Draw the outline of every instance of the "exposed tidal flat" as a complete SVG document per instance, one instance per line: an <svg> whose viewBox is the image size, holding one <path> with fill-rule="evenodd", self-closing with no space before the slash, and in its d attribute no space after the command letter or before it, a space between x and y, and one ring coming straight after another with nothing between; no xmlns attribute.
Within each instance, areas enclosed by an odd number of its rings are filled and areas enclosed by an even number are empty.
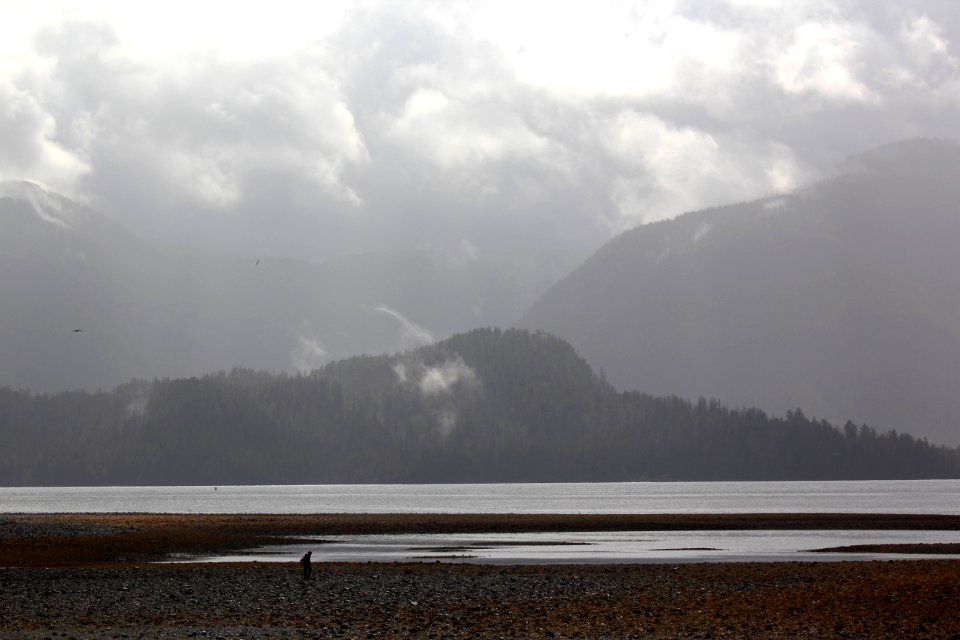
<svg viewBox="0 0 960 640"><path fill-rule="evenodd" d="M450 563L316 563L314 580L303 581L295 557L288 563L157 564L176 555L220 553L300 538L316 540L328 535L388 533L699 529L703 530L813 528L957 531L960 516L875 514L588 514L313 514L309 515L227 514L0 514L0 638L330 638L960 638L960 559L845 562L679 563L628 565L477 565Z"/></svg>

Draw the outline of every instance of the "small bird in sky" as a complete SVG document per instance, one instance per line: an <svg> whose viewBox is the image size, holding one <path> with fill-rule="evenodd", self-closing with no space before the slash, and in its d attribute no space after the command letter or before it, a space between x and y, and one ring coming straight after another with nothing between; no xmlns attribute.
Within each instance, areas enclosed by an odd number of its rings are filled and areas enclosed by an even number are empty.
<svg viewBox="0 0 960 640"><path fill-rule="evenodd" d="M258 265L260 264L260 260L259 258L257 259L255 264Z"/></svg>
<svg viewBox="0 0 960 640"><path fill-rule="evenodd" d="M81 329L73 329L72 332L74 333L78 333L84 331Z"/></svg>

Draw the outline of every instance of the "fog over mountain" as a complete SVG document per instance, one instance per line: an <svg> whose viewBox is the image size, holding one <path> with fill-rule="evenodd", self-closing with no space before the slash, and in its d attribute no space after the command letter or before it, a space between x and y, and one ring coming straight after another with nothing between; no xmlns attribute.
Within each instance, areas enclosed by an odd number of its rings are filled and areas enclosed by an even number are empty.
<svg viewBox="0 0 960 640"><path fill-rule="evenodd" d="M385 353L418 347L471 326L512 323L532 302L531 283L494 268L427 251L394 251L340 258L320 264L253 256L244 258L153 246L92 209L26 182L0 182L0 363L0 385L44 391L108 388L134 378L189 376L239 366L281 371L307 371L336 358L362 353Z"/></svg>
<svg viewBox="0 0 960 640"><path fill-rule="evenodd" d="M885 147L854 158L845 174L784 195L685 214L673 220L641 226L618 236L552 289L533 308L520 325L544 329L568 340L617 387L692 398L712 396L727 404L758 407L780 414L794 407L833 421L855 420L952 444L960 443L960 401L955 388L960 375L960 212L960 144L916 139Z"/></svg>

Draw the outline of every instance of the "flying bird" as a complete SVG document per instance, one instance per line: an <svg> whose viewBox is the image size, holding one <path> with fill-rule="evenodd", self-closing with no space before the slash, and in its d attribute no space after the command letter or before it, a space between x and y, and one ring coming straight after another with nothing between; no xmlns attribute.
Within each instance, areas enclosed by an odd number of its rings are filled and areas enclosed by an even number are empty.
<svg viewBox="0 0 960 640"><path fill-rule="evenodd" d="M73 329L72 332L74 333L78 333L84 331L81 329Z"/></svg>

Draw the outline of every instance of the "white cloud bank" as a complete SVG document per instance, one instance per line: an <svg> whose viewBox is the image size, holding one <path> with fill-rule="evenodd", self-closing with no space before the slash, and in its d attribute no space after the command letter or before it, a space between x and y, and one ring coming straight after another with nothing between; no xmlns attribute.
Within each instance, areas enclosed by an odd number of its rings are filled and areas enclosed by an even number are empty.
<svg viewBox="0 0 960 640"><path fill-rule="evenodd" d="M165 3L156 7L103 0L82 3L13 1L0 4L0 178L30 179L90 202L140 233L223 248L321 259L344 253L399 246L445 248L467 241L485 256L493 249L518 255L537 245L579 259L620 229L703 207L790 190L846 155L907 136L955 137L960 118L960 4L931 1L861 0L666 2L386 2Z"/></svg>

